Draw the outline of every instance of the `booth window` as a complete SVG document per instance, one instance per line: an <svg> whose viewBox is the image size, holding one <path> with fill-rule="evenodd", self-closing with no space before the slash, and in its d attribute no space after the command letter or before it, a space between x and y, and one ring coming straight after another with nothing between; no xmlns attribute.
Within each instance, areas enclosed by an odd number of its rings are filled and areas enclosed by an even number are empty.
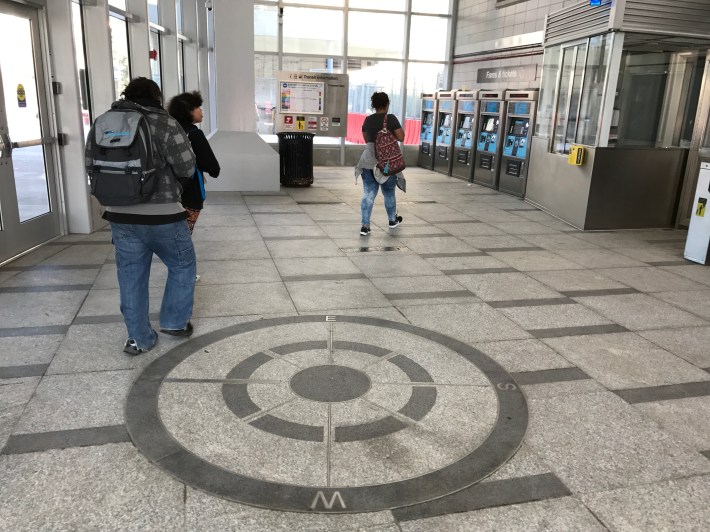
<svg viewBox="0 0 710 532"><path fill-rule="evenodd" d="M109 18L109 23L111 42L114 88L114 97L117 99L131 78L129 51L127 22L124 15L118 13L111 10Z"/></svg>
<svg viewBox="0 0 710 532"><path fill-rule="evenodd" d="M84 40L82 6L76 1L72 3L72 30L75 50L76 52L76 64L80 93L80 100L82 116L82 122L85 139L91 127L92 117L89 93L89 88Z"/></svg>

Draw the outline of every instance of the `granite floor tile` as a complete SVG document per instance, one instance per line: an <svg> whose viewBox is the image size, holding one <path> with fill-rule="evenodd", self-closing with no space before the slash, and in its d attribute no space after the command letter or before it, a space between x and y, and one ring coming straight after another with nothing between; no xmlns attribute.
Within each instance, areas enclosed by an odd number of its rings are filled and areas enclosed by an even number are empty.
<svg viewBox="0 0 710 532"><path fill-rule="evenodd" d="M521 271L562 270L582 269L583 266L563 258L549 251L513 251L507 252L491 251L490 255Z"/></svg>
<svg viewBox="0 0 710 532"><path fill-rule="evenodd" d="M557 298L562 297L560 293L547 287L523 273L516 273L497 273L456 275L454 280L485 301L500 301L526 299L536 299Z"/></svg>
<svg viewBox="0 0 710 532"><path fill-rule="evenodd" d="M567 396L578 395L593 394L607 391L607 390L593 379L578 380L523 385L522 388L528 401L532 400L541 399L559 398Z"/></svg>
<svg viewBox="0 0 710 532"><path fill-rule="evenodd" d="M624 268L614 268L598 269L599 273L641 291L648 292L685 291L686 290L700 290L706 288L705 286L669 272L653 267L626 267Z"/></svg>
<svg viewBox="0 0 710 532"><path fill-rule="evenodd" d="M202 285L198 283L195 292L195 301L193 311L193 317L208 317L263 314L288 313L295 312L294 305L283 283L260 283L221 285Z"/></svg>
<svg viewBox="0 0 710 532"><path fill-rule="evenodd" d="M475 344L475 347L498 362L510 372L537 371L558 368L571 367L570 362L561 356L540 340L513 340L505 341L482 343Z"/></svg>
<svg viewBox="0 0 710 532"><path fill-rule="evenodd" d="M508 265L495 258L488 256L465 256L463 257L427 257L426 260L432 265L441 271L445 271L449 272L458 270L504 268L509 268Z"/></svg>
<svg viewBox="0 0 710 532"><path fill-rule="evenodd" d="M481 223L459 223L453 224L441 223L437 223L436 226L450 234L459 237L489 235L505 235L505 232L487 223L479 222Z"/></svg>
<svg viewBox="0 0 710 532"><path fill-rule="evenodd" d="M548 226L546 226L540 223L529 221L523 221L517 222L492 222L491 225L509 234L517 235L546 234L556 234L558 231Z"/></svg>
<svg viewBox="0 0 710 532"><path fill-rule="evenodd" d="M371 278L380 277L396 277L419 276L442 276L441 272L425 260L414 254L408 253L393 253L384 252L377 254L364 253L348 255L353 263L366 275Z"/></svg>
<svg viewBox="0 0 710 532"><path fill-rule="evenodd" d="M539 501L485 509L473 512L466 512L400 523L400 527L403 532L423 532L442 531L453 532L488 531L525 532L533 530L600 531L606 530L589 510L578 499L571 497L566 497L561 499Z"/></svg>
<svg viewBox="0 0 710 532"><path fill-rule="evenodd" d="M590 493L693 475L710 473L710 462L690 447L665 432L655 423L611 393L599 393L547 398L529 398L530 420L526 441L573 493Z"/></svg>
<svg viewBox="0 0 710 532"><path fill-rule="evenodd" d="M520 307L502 308L498 310L526 330L550 329L610 324L608 319L578 304L531 307Z"/></svg>
<svg viewBox="0 0 710 532"><path fill-rule="evenodd" d="M200 261L229 260L258 259L265 259L272 258L264 242L260 240L250 240L238 242L225 242L203 241L196 238L193 239L198 262L198 269Z"/></svg>
<svg viewBox="0 0 710 532"><path fill-rule="evenodd" d="M14 531L49 530L179 530L184 526L183 485L158 469L141 456L132 444L111 444L103 446L61 450L0 457L0 516L3 528Z"/></svg>
<svg viewBox="0 0 710 532"><path fill-rule="evenodd" d="M342 274L356 274L361 273L349 257L321 257L317 258L299 258L277 259L274 261L279 273L283 277L293 277L313 275Z"/></svg>
<svg viewBox="0 0 710 532"><path fill-rule="evenodd" d="M706 320L710 322L710 286L704 290L682 291L660 292L653 294L659 298Z"/></svg>
<svg viewBox="0 0 710 532"><path fill-rule="evenodd" d="M11 293L1 294L2 302L0 306L0 322L3 328L22 327L31 327L53 325L68 325L73 319L87 295L87 290L67 291L33 293Z"/></svg>
<svg viewBox="0 0 710 532"><path fill-rule="evenodd" d="M9 271L0 269L0 286L4 286L4 283L21 273L20 271Z"/></svg>
<svg viewBox="0 0 710 532"><path fill-rule="evenodd" d="M193 240L197 242L220 242L224 245L234 245L234 243L257 240L261 240L261 234L256 226L245 227L241 227L237 230L227 227L223 227L209 226L205 224L200 225L198 221L193 233Z"/></svg>
<svg viewBox="0 0 710 532"><path fill-rule="evenodd" d="M197 271L201 276L200 285L215 284L227 284L260 283L276 282L280 281L280 277L272 259L245 259L236 261L202 261L198 262Z"/></svg>
<svg viewBox="0 0 710 532"><path fill-rule="evenodd" d="M261 227L264 226L285 226L289 227L294 226L308 226L317 227L312 218L307 213L301 213L295 212L293 213L275 214L277 213L261 214L253 213L252 215L257 225Z"/></svg>
<svg viewBox="0 0 710 532"><path fill-rule="evenodd" d="M530 338L529 334L508 319L501 313L483 304L461 304L409 306L401 309L406 318L414 325L433 330L469 343Z"/></svg>
<svg viewBox="0 0 710 532"><path fill-rule="evenodd" d="M686 479L675 479L642 486L633 487L604 492L584 494L581 498L584 503L607 528L613 530L707 530L710 526L710 476L705 475Z"/></svg>
<svg viewBox="0 0 710 532"><path fill-rule="evenodd" d="M443 237L421 238L413 238L401 237L397 239L414 252L420 254L424 253L457 252L476 252L475 248L459 239L452 236L441 236Z"/></svg>
<svg viewBox="0 0 710 532"><path fill-rule="evenodd" d="M510 235L492 236L487 236L462 236L461 239L469 243L477 249L508 248L524 247L532 245L529 242L518 237Z"/></svg>
<svg viewBox="0 0 710 532"><path fill-rule="evenodd" d="M548 286L560 292L590 290L604 290L611 289L626 288L626 285L613 280L593 270L568 270L564 271L548 271L534 272L528 273L531 277Z"/></svg>
<svg viewBox="0 0 710 532"><path fill-rule="evenodd" d="M259 230L263 238L285 237L287 238L294 237L327 237L326 233L319 226L315 225L263 225L259 226Z"/></svg>
<svg viewBox="0 0 710 532"><path fill-rule="evenodd" d="M549 234L538 234L522 235L521 238L527 241L531 244L549 250L567 250L600 249L595 245L573 236L557 232Z"/></svg>
<svg viewBox="0 0 710 532"><path fill-rule="evenodd" d="M392 304L367 279L348 279L350 280L316 281L290 281L285 283L294 305L299 313L317 310L317 309L344 308L388 307Z"/></svg>
<svg viewBox="0 0 710 532"><path fill-rule="evenodd" d="M1 288L10 287L26 287L43 286L66 285L81 285L92 284L98 275L101 266L92 269L70 270L35 270L24 272L20 272L4 282Z"/></svg>
<svg viewBox="0 0 710 532"><path fill-rule="evenodd" d="M696 327L692 328L683 328L667 330L656 330L642 331L638 333L645 338L691 363L698 367L703 368L710 367L710 327Z"/></svg>
<svg viewBox="0 0 710 532"><path fill-rule="evenodd" d="M630 246L612 246L613 251L627 256L635 260L643 262L652 262L678 260L683 260L683 253L672 249L666 249L656 246L633 244Z"/></svg>
<svg viewBox="0 0 710 532"><path fill-rule="evenodd" d="M619 270L626 269L635 269L646 267L645 263L638 261L609 249L558 249L554 251L559 256L588 268L618 268ZM624 280L607 274L607 276L624 283ZM605 274L606 270L601 270L600 273Z"/></svg>
<svg viewBox="0 0 710 532"><path fill-rule="evenodd" d="M577 298L581 303L602 315L631 330L644 330L676 327L699 326L707 325L708 322L649 295L643 294L624 295Z"/></svg>
<svg viewBox="0 0 710 532"><path fill-rule="evenodd" d="M201 226L203 225L217 227L253 227L255 222L251 214L213 214L209 211L203 210L197 223Z"/></svg>
<svg viewBox="0 0 710 532"><path fill-rule="evenodd" d="M16 259L11 262L11 267L28 267L38 265L67 249L72 245L69 244L53 244L40 247L27 254Z"/></svg>
<svg viewBox="0 0 710 532"><path fill-rule="evenodd" d="M42 335L40 336L28 336L0 337L0 366L13 366L29 364L46 364L50 362L58 349L64 337L63 335Z"/></svg>
<svg viewBox="0 0 710 532"><path fill-rule="evenodd" d="M64 265L87 264L101 264L108 258L114 256L114 247L110 242L103 245L88 245L74 244L49 257L40 264L45 265Z"/></svg>
<svg viewBox="0 0 710 532"><path fill-rule="evenodd" d="M642 413L655 421L665 430L687 444L700 451L710 450L710 424L706 421L710 419L710 396L697 397L653 402L640 403L633 405Z"/></svg>
<svg viewBox="0 0 710 532"><path fill-rule="evenodd" d="M294 258L317 257L326 257L343 256L343 253L335 243L327 239L318 239L314 240L295 240L273 241L267 241L266 244L273 259Z"/></svg>
<svg viewBox="0 0 710 532"><path fill-rule="evenodd" d="M663 349L659 348L647 340L633 333L619 333L603 335L589 335L583 339L576 336L545 339L544 342L572 363L609 389L621 389L710 380L710 375Z"/></svg>
<svg viewBox="0 0 710 532"><path fill-rule="evenodd" d="M662 267L663 270L668 271L672 273L692 280L705 285L710 285L710 269L706 265L690 264L686 266L676 266Z"/></svg>
<svg viewBox="0 0 710 532"><path fill-rule="evenodd" d="M123 417L124 398L135 377L135 373L128 371L109 371L84 374L45 376L37 387L34 395L14 429L14 434L43 432L124 424Z"/></svg>

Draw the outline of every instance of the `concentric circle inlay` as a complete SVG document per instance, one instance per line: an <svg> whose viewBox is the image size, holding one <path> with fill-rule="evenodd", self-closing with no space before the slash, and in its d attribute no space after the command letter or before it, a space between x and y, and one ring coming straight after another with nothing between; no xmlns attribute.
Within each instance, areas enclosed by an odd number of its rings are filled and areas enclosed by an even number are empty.
<svg viewBox="0 0 710 532"><path fill-rule="evenodd" d="M419 503L453 493L485 478L503 464L518 450L527 426L527 402L511 376L492 359L468 345L435 332L402 323L355 316L298 316L262 320L228 327L187 340L149 365L132 386L126 406L126 424L134 444L154 463L187 484L234 501L274 509L333 513L379 511Z"/></svg>

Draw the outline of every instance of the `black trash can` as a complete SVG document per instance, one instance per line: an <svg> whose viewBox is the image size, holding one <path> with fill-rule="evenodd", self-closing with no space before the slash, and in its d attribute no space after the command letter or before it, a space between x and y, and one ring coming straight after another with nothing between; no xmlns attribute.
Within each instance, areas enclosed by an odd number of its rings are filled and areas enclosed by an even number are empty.
<svg viewBox="0 0 710 532"><path fill-rule="evenodd" d="M284 186L310 186L313 182L313 139L315 135L311 133L301 132L278 132L280 163L280 183Z"/></svg>

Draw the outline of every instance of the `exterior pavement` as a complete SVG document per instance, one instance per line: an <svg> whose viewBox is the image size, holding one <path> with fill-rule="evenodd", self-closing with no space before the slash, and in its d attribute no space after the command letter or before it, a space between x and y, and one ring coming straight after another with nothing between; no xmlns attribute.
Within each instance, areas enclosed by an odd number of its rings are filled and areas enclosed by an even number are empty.
<svg viewBox="0 0 710 532"><path fill-rule="evenodd" d="M397 193L402 226L389 231L380 195L375 206L371 236L359 237L361 188L354 185L351 168L320 167L310 188L284 188L278 193L211 193L194 232L200 278L195 294L194 335L189 341L162 335L156 349L138 358L122 354L125 331L119 309L116 271L109 231L61 237L0 269L0 530L365 530L382 532L448 530L710 530L710 269L682 259L686 232L668 229L581 232L518 199L421 169L407 169L408 194ZM151 309L157 313L167 270L156 259L151 279Z"/></svg>

